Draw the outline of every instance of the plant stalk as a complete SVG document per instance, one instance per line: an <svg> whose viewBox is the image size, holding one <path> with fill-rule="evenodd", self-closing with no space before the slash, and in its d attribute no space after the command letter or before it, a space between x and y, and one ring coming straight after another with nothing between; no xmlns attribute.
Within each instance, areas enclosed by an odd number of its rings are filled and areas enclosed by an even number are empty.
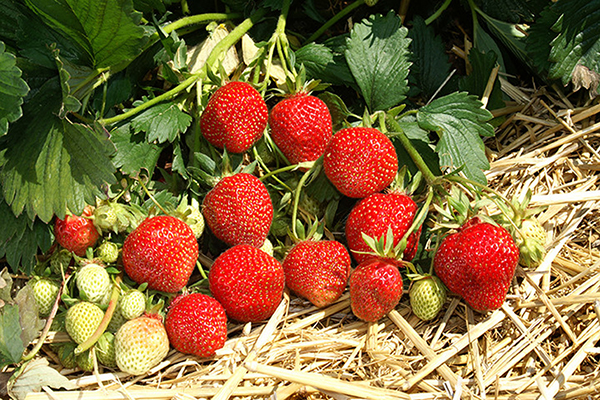
<svg viewBox="0 0 600 400"><path fill-rule="evenodd" d="M365 0L357 0L345 8L335 15L329 20L320 28L311 35L303 44L305 45L314 41L320 37L324 32L337 22L357 8L365 3Z"/></svg>

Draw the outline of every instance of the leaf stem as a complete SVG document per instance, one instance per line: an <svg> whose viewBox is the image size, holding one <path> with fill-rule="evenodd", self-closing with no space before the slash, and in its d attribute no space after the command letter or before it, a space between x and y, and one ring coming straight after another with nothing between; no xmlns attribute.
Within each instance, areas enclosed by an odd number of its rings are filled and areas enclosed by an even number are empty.
<svg viewBox="0 0 600 400"><path fill-rule="evenodd" d="M429 185L436 185L439 181L438 177L434 175L430 168L427 165L419 153L412 144L407 136L404 132L399 124L394 117L387 115L386 120L387 124L391 127L393 136L398 138L400 142L422 174L424 178Z"/></svg>
<svg viewBox="0 0 600 400"><path fill-rule="evenodd" d="M452 0L445 0L445 1L436 11L436 12L426 19L425 22L426 25L430 25L433 22L447 9L450 4Z"/></svg>
<svg viewBox="0 0 600 400"><path fill-rule="evenodd" d="M365 3L365 0L356 0L351 4L346 7L335 15L316 31L307 39L304 41L303 46L314 41L320 37L324 32L341 19L357 8Z"/></svg>
<svg viewBox="0 0 600 400"><path fill-rule="evenodd" d="M213 21L234 19L238 18L243 15L239 13L206 13L184 17L169 24L163 27L162 30L167 35L176 30L193 25L200 24ZM153 44L159 38L159 34L160 33L156 32L151 35L149 39L149 43Z"/></svg>
<svg viewBox="0 0 600 400"><path fill-rule="evenodd" d="M170 100L185 90L197 81L206 77L208 68L213 68L221 56L232 46L259 20L268 12L263 8L258 10L252 15L237 26L224 38L218 42L209 55L202 69L198 72L192 75L172 89L136 107L114 117L102 119L98 120L101 124L108 125L124 120L145 110L163 101Z"/></svg>

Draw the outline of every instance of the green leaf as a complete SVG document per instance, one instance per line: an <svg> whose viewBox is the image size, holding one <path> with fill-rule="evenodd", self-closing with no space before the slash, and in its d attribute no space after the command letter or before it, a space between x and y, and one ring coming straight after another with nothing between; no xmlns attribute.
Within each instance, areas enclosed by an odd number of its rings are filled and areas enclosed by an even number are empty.
<svg viewBox="0 0 600 400"><path fill-rule="evenodd" d="M439 160L429 136L429 132L420 127L414 115L409 115L397 120L399 125L417 151L431 170L436 175L441 175L439 168ZM393 140L399 162L399 169L405 164L413 177L419 170L412 160L410 156L398 140Z"/></svg>
<svg viewBox="0 0 600 400"><path fill-rule="evenodd" d="M519 30L515 24L505 22L491 17L484 13L480 12L479 14L483 17L490 32L508 48L516 56L522 61L528 65L531 65L530 55L526 51L525 45L526 36L523 32L526 28L523 26L519 26ZM502 54L495 51L499 62L504 69Z"/></svg>
<svg viewBox="0 0 600 400"><path fill-rule="evenodd" d="M192 120L191 116L180 109L177 103L171 102L164 102L150 108L141 113L131 120L131 125L136 132L142 131L146 132L146 140L149 142L163 143L167 141L172 142L177 138L179 134L184 132L190 124ZM139 103L137 101L134 106Z"/></svg>
<svg viewBox="0 0 600 400"><path fill-rule="evenodd" d="M23 98L27 95L29 88L27 84L21 77L21 71L16 65L16 59L14 55L5 52L5 47L4 43L0 41L0 136L6 134L8 130L8 125L21 117L22 113L21 106L23 102Z"/></svg>
<svg viewBox="0 0 600 400"><path fill-rule="evenodd" d="M295 60L297 69L304 65L307 76L313 79L318 79L325 82L337 85L356 86L356 83L343 54L337 53L329 47L323 44L318 44L313 42L302 47L295 52Z"/></svg>
<svg viewBox="0 0 600 400"><path fill-rule="evenodd" d="M482 136L493 136L494 131L491 125L487 123L492 117L491 113L482 107L481 103L476 96L470 95L464 92L457 92L435 100L428 105L421 108L417 114L417 120L421 128L437 132L440 138L435 150L440 158L440 168L453 170L461 167L466 177L481 183L486 183L486 178L482 171L489 169L489 162L486 156Z"/></svg>
<svg viewBox="0 0 600 400"><path fill-rule="evenodd" d="M555 26L560 34L552 41L552 47L549 58L553 64L549 71L549 78L560 80L565 86L570 82L577 66L581 65L600 75L600 0L573 0L569 1L558 1L551 6L560 17Z"/></svg>
<svg viewBox="0 0 600 400"><path fill-rule="evenodd" d="M11 364L15 364L19 362L25 348L21 339L21 327L19 319L19 309L18 305L6 304L0 309L0 368Z"/></svg>
<svg viewBox="0 0 600 400"><path fill-rule="evenodd" d="M79 388L66 377L62 375L55 369L50 367L47 358L37 358L29 363L22 374L17 378L10 389L11 396L17 400L25 400L28 394L36 392L41 392L43 387L46 386L56 389L63 388L67 390L75 390Z"/></svg>
<svg viewBox="0 0 600 400"><path fill-rule="evenodd" d="M441 38L435 34L433 27L425 25L423 18L417 16L412 23L412 27L408 35L412 41L410 47L412 54L413 65L411 69L411 76L414 80L417 87L429 98L437 91L450 74L451 65L443 42Z"/></svg>
<svg viewBox="0 0 600 400"><path fill-rule="evenodd" d="M39 316L38 305L32 287L29 285L25 285L20 289L15 297L15 302L19 308L21 331L21 339L23 343L29 343L35 339L39 334L44 325Z"/></svg>
<svg viewBox="0 0 600 400"><path fill-rule="evenodd" d="M117 128L111 132L111 140L114 144L117 150L114 156L113 161L116 167L121 169L124 174L129 175L134 175L139 173L143 169L147 170L151 176L161 152L165 146L146 142L144 133L133 133L130 124L126 124Z"/></svg>
<svg viewBox="0 0 600 400"><path fill-rule="evenodd" d="M548 2L547 0L481 0L478 4L482 11L496 19L512 23L517 23L523 21L529 22L534 21L539 13Z"/></svg>
<svg viewBox="0 0 600 400"><path fill-rule="evenodd" d="M25 209L31 220L37 215L44 222L49 222L55 214L62 218L68 209L75 213L80 213L86 204L94 204L96 196L103 197L100 188L103 184L116 182L114 174L115 170L108 155L114 150L106 138L101 137L89 127L58 118L56 114L62 106L61 89L57 79L51 79L24 106L24 117L12 125L0 147L3 167L0 177L6 201L18 217Z"/></svg>
<svg viewBox="0 0 600 400"><path fill-rule="evenodd" d="M469 53L469 58L472 69L471 73L467 76L463 77L459 82L459 90L467 92L480 98L484 93L491 73L497 62L497 57L495 53L483 53L476 48L472 48ZM504 107L505 106L499 80L496 79L486 108L491 110Z"/></svg>
<svg viewBox="0 0 600 400"><path fill-rule="evenodd" d="M557 32L552 29L559 17L556 11L551 8L543 10L528 31L528 35L525 41L525 49L531 60L532 64L540 76L546 77L548 72L552 65L550 61L551 43L557 35Z"/></svg>
<svg viewBox="0 0 600 400"><path fill-rule="evenodd" d="M408 29L401 26L401 20L393 11L386 16L374 15L353 27L347 45L345 56L351 71L359 87L367 106L371 111L382 110L395 106L403 100L408 90L407 78L410 66L408 48L411 40L407 38Z"/></svg>
<svg viewBox="0 0 600 400"><path fill-rule="evenodd" d="M50 27L63 36L78 44L89 55L91 62L90 67L103 68L128 62L140 54L144 41L144 29L139 26L141 14L133 9L132 0L58 0L50 2L43 0L26 0L28 6Z"/></svg>

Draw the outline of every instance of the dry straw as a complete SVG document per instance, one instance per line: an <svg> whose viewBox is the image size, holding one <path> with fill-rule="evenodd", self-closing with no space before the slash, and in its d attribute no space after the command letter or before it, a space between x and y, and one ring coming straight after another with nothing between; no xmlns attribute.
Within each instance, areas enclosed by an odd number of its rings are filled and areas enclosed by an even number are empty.
<svg viewBox="0 0 600 400"><path fill-rule="evenodd" d="M600 254L597 248L600 241L598 172L600 168L600 106L583 97L579 108L565 102L565 97L555 90L518 88L502 80L503 91L514 99L505 109L493 111L495 116L503 118L495 137L486 141L491 167L487 174L490 186L509 198L519 197L531 190L533 207L544 206L539 218L548 234L547 255L538 268L518 270L506 302L501 309L488 313L473 313L457 296L449 296L445 309L435 320L425 323L411 314L406 295L397 308L377 323L367 324L356 319L351 312L347 295L331 306L318 310L296 297L286 298L268 323L243 326L231 325L228 343L212 359L201 359L172 351L166 360L145 376L135 378L105 370L85 375L75 371L61 370L82 390L66 392L47 390L27 396L27 400L198 399L406 399L583 399L600 397L599 347L600 333ZM49 336L49 341L65 340L58 334ZM54 360L50 350L44 347L49 360Z"/></svg>

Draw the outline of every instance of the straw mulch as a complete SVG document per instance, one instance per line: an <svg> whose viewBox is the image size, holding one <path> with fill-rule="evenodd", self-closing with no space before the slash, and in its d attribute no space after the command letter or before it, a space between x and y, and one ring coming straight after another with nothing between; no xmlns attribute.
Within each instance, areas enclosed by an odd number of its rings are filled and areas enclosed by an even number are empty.
<svg viewBox="0 0 600 400"><path fill-rule="evenodd" d="M233 398L254 399L460 399L577 399L600 398L600 347L596 347L600 337L600 253L597 248L600 232L598 223L600 153L600 106L585 98L575 105L556 90L546 88L519 89L503 81L503 90L514 100L505 108L494 113L506 119L497 129L496 137L486 141L492 166L487 174L491 187L511 198L521 196L529 189L533 192L532 205L545 207L538 216L548 233L547 256L536 270L518 270L505 305L497 311L484 314L474 312L457 297L449 296L445 309L434 321L424 323L412 314L405 295L398 308L374 325L358 321L351 312L347 295L328 308L318 310L296 297L285 297L275 315L265 324L230 327L229 340L213 359L199 359L172 351L167 359L145 376L132 378L121 373L101 370L84 376L78 371L62 371L80 387L81 391L31 393L27 400L48 399L72 400ZM59 335L48 340L63 340Z"/></svg>

